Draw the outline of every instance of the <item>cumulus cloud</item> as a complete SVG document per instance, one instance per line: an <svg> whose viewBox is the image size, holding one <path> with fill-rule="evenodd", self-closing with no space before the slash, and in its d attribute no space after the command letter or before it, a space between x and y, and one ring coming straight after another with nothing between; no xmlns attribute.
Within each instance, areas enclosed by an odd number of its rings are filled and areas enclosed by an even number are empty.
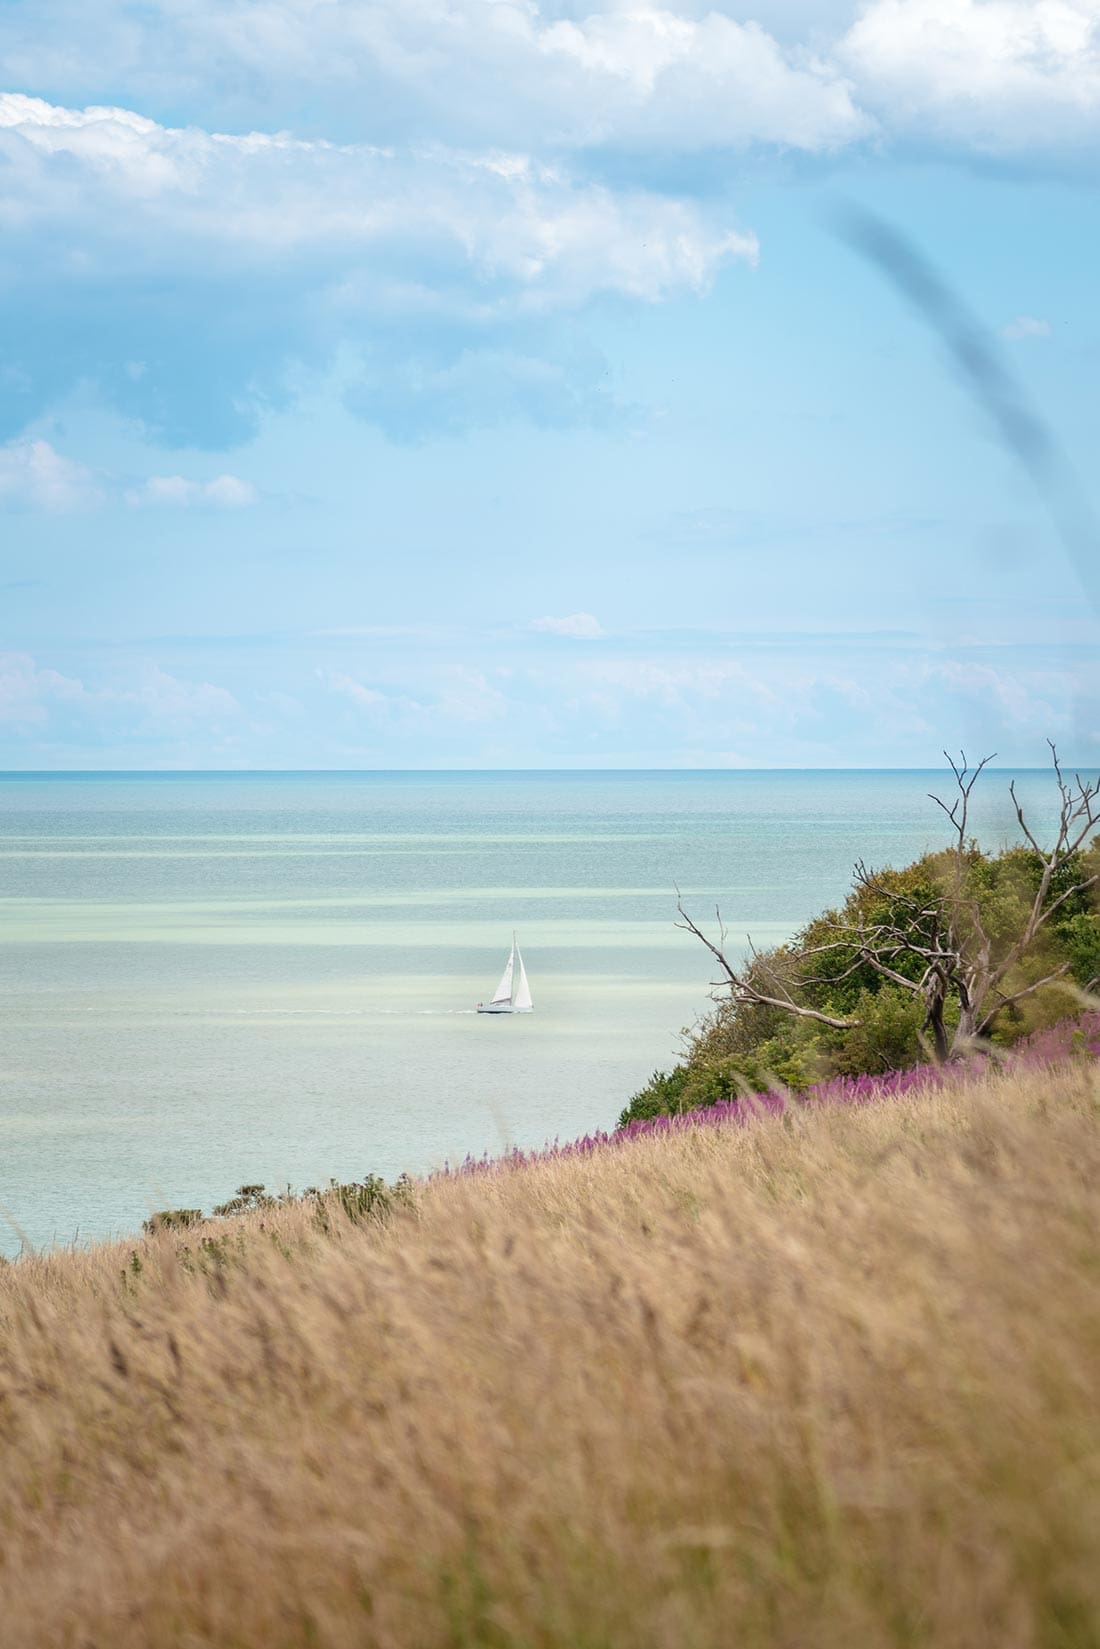
<svg viewBox="0 0 1100 1649"><path fill-rule="evenodd" d="M417 701L403 696L388 694L379 689L373 688L344 672L321 672L321 678L332 691L345 697L361 709L383 715L390 714L396 707L403 711L418 711L423 708Z"/></svg>
<svg viewBox="0 0 1100 1649"><path fill-rule="evenodd" d="M116 765L141 765L152 749L159 761L233 760L234 765L347 765L350 758L384 766L408 766L410 754L422 763L553 766L598 760L640 766L709 765L735 758L750 765L918 765L934 763L945 736L999 751L1002 762L1035 762L1048 735L1081 758L1095 746L1100 704L1100 665L1095 658L1066 658L1040 647L964 650L955 656L921 648L815 646L758 648L738 659L728 647L701 657L654 645L630 653L608 649L547 649L535 657L512 637L507 666L474 649L433 662L372 640L370 672L356 665L354 640L336 668L303 668L300 648L278 657L264 681L253 656L247 661L248 695L243 699L202 672L129 665L99 657L74 668L64 660L0 654L0 743L11 766L109 750Z"/></svg>
<svg viewBox="0 0 1100 1649"><path fill-rule="evenodd" d="M521 145L528 153L559 154L606 146L650 156L661 150L719 150L763 144L817 153L900 132L991 148L1074 140L1096 129L1100 80L1097 0L868 0L852 23L853 4L770 4L754 22L731 0L581 0L339 0L187 0L152 0L137 11L125 0L7 0L5 61L14 84L96 89L105 84L132 84L160 107L234 106L263 121L317 104L319 92L334 131L394 147L439 140L456 149ZM131 166L133 188L149 187L187 162L156 144L124 110L122 121L96 132L104 163ZM54 114L42 143L66 141L66 120Z"/></svg>
<svg viewBox="0 0 1100 1649"><path fill-rule="evenodd" d="M1077 140L1096 129L1100 88L1097 0L869 0L851 22L852 4L771 5L753 22L730 0L582 0L447 0L342 0L339 5L300 0L154 0L137 11L123 0L7 0L5 59L14 84L91 88L120 83L139 87L158 107L232 104L266 121L269 109L299 110L322 94L335 129L392 146L438 138L455 148L521 144L536 153L580 151L598 144L637 151L724 149L758 143L818 152L901 132L994 148ZM145 147L137 171L148 188L180 159ZM133 153L119 130L97 134L107 164ZM124 119L134 138L148 139L132 113ZM53 116L54 140L64 141L64 118Z"/></svg>
<svg viewBox="0 0 1100 1649"><path fill-rule="evenodd" d="M410 749L425 763L552 766L603 761L641 766L720 765L735 757L743 766L926 765L936 761L948 728L961 741L999 750L1003 761L1033 761L1048 734L1079 753L1093 745L1100 695L1100 665L1093 659L1066 660L1043 648L965 649L956 656L917 645L899 652L892 637L796 638L740 653L732 642L699 652L678 652L673 635L643 644L622 637L601 647L528 648L501 633L490 646L455 632L442 659L412 657L399 638L369 637L371 672L355 668L354 637L340 667L317 670L315 699L306 698L306 720L317 740L310 759L336 762L339 750L384 766L406 763ZM345 707L333 713L334 695Z"/></svg>
<svg viewBox="0 0 1100 1649"><path fill-rule="evenodd" d="M151 663L125 678L88 684L82 679L39 664L32 655L20 652L0 654L0 723L18 734L47 735L60 727L99 731L105 728L124 738L169 737L201 728L214 730L239 721L244 712L238 700L226 689L213 683L183 679Z"/></svg>
<svg viewBox="0 0 1100 1649"><path fill-rule="evenodd" d="M156 665L150 665L144 670L136 683L119 688L107 687L100 694L101 705L112 710L122 709L136 714L140 730L151 730L161 734L186 733L201 727L218 728L241 717L244 711L236 697L224 687L205 681L192 681L178 677Z"/></svg>
<svg viewBox="0 0 1100 1649"><path fill-rule="evenodd" d="M581 611L561 617L546 616L532 620L528 626L531 630L579 640L593 640L602 638L606 633L597 618L588 612Z"/></svg>
<svg viewBox="0 0 1100 1649"><path fill-rule="evenodd" d="M61 513L92 508L102 500L102 489L94 472L79 463L64 457L45 439L30 439L10 443L0 448L0 507L21 508Z"/></svg>
<svg viewBox="0 0 1100 1649"><path fill-rule="evenodd" d="M439 700L439 709L443 716L454 721L473 724L497 721L507 713L508 702L504 694L491 684L483 672L468 666L452 666L447 673Z"/></svg>
<svg viewBox="0 0 1100 1649"><path fill-rule="evenodd" d="M734 5L595 0L579 7L532 0L452 0L444 10L433 0L349 0L321 8L307 0L249 0L189 9L184 24L162 0L160 17L185 38L184 51L206 48L252 73L254 86L324 84L339 103L372 87L371 107L398 124L447 132L450 141L512 142L518 130L534 149L578 150L601 145L640 151L725 149L764 144L820 152L899 132L998 149L1076 140L1095 129L1099 105L1097 0L872 0L849 27L850 5L823 5L784 30L732 14Z"/></svg>
<svg viewBox="0 0 1100 1649"><path fill-rule="evenodd" d="M543 353L536 353L533 342L522 348L502 344L468 347L460 341L442 342L430 333L425 337L401 337L396 348L392 339L363 352L355 375L345 389L345 402L357 415L381 425L392 440L415 441L434 435L453 435L518 419L549 429L580 427L600 428L631 422L636 410L607 389L608 365L601 353L554 340L548 353L546 336L541 339Z"/></svg>
<svg viewBox="0 0 1100 1649"><path fill-rule="evenodd" d="M603 373L555 342L551 321L604 293L647 303L706 289L726 262L756 260L756 237L731 222L729 210L636 187L614 188L529 154L423 145L398 148L297 139L275 131L234 134L164 126L127 108L95 105L76 110L17 93L0 95L0 161L5 177L0 223L10 257L8 299L0 319L0 350L25 387L0 410L20 428L75 383L92 382L118 407L170 442L220 447L253 433L258 406L287 400L289 362L328 364L347 345L364 361L364 382L348 396L356 411L406 435L421 424L446 429L518 414L552 425L604 420L611 402L595 388Z"/></svg>
<svg viewBox="0 0 1100 1649"><path fill-rule="evenodd" d="M881 110L887 126L904 131L918 125L924 137L934 134L985 149L1002 150L1094 138L1100 128L1100 3L1096 0L873 0L837 47L837 58L850 72L865 103Z"/></svg>
<svg viewBox="0 0 1100 1649"><path fill-rule="evenodd" d="M39 668L34 658L24 653L0 653L0 724L22 731L38 728L48 722L52 705L80 705L88 696L82 681L49 668Z"/></svg>
<svg viewBox="0 0 1100 1649"><path fill-rule="evenodd" d="M320 678L329 689L347 699L380 728L425 734L448 725L474 725L497 721L506 715L509 707L505 695L492 685L482 671L463 664L452 664L446 668L440 681L430 690L415 697L405 692L372 687L346 672L319 672Z"/></svg>
<svg viewBox="0 0 1100 1649"><path fill-rule="evenodd" d="M200 482L179 476L151 477L139 486L126 491L126 502L132 507L142 507L240 509L255 503L259 495L252 484L230 474L223 474L208 482Z"/></svg>
<svg viewBox="0 0 1100 1649"><path fill-rule="evenodd" d="M563 346L552 321L607 294L645 304L706 290L724 265L756 261L757 241L712 188L715 165L685 166L685 154L718 157L756 146L824 156L869 141L992 153L1078 151L1100 137L1100 0L880 0L815 8L789 0L754 23L730 0L360 0L151 0L136 10L124 0L7 0L1 70L25 90L0 93L0 232L6 255L0 354L23 387L0 403L1 435L17 433L77 383L87 383L166 442L218 449L254 433L259 409L291 399L290 364L320 373L350 352L363 364L348 405L401 439L524 418L552 428L629 417L599 388L604 373ZM186 110L193 123L174 127L151 117L165 108ZM99 102L104 85L131 87L126 105ZM72 89L66 102L29 95L41 86ZM282 130L310 110L308 131Z"/></svg>
<svg viewBox="0 0 1100 1649"><path fill-rule="evenodd" d="M48 440L37 438L14 441L0 447L0 508L60 513L71 513L96 508L123 498L130 507L241 509L257 502L258 494L252 484L228 473L204 482L177 476L155 476L122 491L116 478L61 455Z"/></svg>
<svg viewBox="0 0 1100 1649"><path fill-rule="evenodd" d="M841 147L867 134L874 124L855 104L844 74L803 50L792 59L765 28L755 21L740 22L714 9L699 17L661 6L644 4L595 10L582 20L562 19L534 32L542 55L565 60L573 68L572 141L619 144L658 143L681 149L744 147L750 144L774 144L813 152Z"/></svg>
<svg viewBox="0 0 1100 1649"><path fill-rule="evenodd" d="M584 7L520 0L374 0L342 0L339 5L317 5L314 0L226 0L183 7L166 0L144 7L145 28L115 0L103 0L94 35L72 0L38 0L52 11L49 27L25 25L29 49L19 65L25 74L37 46L42 84L72 83L81 73L71 56L61 68L59 40L82 37L90 60L129 67L128 80L159 94L169 82L197 96L213 62L230 66L234 95L266 108L280 93L297 105L305 88L325 87L327 103L344 125L368 108L375 142L429 134L455 144L516 142L572 149L598 142L659 141L686 148L770 142L813 150L844 143L868 129L868 119L854 104L844 72L799 45L785 47L759 22L740 22L717 6L593 3ZM161 49L139 51L144 31Z"/></svg>
<svg viewBox="0 0 1100 1649"><path fill-rule="evenodd" d="M948 660L927 665L923 673L926 681L946 688L971 724L1012 727L1018 733L1030 733L1037 741L1065 731L1067 723L1065 700L1069 673L1064 669L1028 669L1018 672L975 660Z"/></svg>
<svg viewBox="0 0 1100 1649"><path fill-rule="evenodd" d="M1021 314L1002 328L1002 335L1009 340L1020 340L1028 338L1050 338L1052 330L1050 323L1043 319Z"/></svg>
<svg viewBox="0 0 1100 1649"><path fill-rule="evenodd" d="M575 301L607 289L652 301L678 289L703 287L726 257L754 258L755 239L730 227L711 224L695 206L643 192L616 193L593 183L576 183L561 169L521 155L468 153L438 149L397 152L364 145L338 145L261 132L238 135L164 127L132 111L117 107L61 108L28 96L0 93L0 152L8 163L4 213L14 229L63 217L71 230L97 231L96 273L111 265L123 274L120 238L144 268L157 261L175 263L181 241L219 253L256 273L268 256L370 254L371 267L395 249L462 265L487 284L513 283L539 301ZM332 294L337 301L355 297L337 269ZM390 302L401 294L396 282L390 282Z"/></svg>
<svg viewBox="0 0 1100 1649"><path fill-rule="evenodd" d="M763 675L750 673L740 662L732 660L647 659L607 660L585 669L582 678L607 703L609 693L623 700L652 700L669 709L680 709L694 713L699 704L728 699L733 702L749 699L765 703L778 704L776 693ZM788 676L787 691L793 686L796 678Z"/></svg>

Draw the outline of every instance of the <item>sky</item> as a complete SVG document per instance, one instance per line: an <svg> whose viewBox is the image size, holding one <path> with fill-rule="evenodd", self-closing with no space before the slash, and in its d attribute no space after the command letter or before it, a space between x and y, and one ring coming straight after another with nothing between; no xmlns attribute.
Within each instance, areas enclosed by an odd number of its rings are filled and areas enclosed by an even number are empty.
<svg viewBox="0 0 1100 1649"><path fill-rule="evenodd" d="M756 0L755 4L500 0L5 0L0 10L0 769L797 767L938 766L943 747L1038 766L1051 738L1071 761L1100 763L1100 578L1096 404L1100 379L1100 0ZM973 344L1041 438L1041 476L975 393L972 368L851 237L853 214L871 214L917 250L974 318Z"/></svg>

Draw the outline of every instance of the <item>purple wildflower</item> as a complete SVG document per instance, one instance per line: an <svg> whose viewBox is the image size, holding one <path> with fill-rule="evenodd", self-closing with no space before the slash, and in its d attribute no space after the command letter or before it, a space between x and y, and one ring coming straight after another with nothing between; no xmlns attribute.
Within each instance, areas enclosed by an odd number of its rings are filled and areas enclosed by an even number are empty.
<svg viewBox="0 0 1100 1649"><path fill-rule="evenodd" d="M611 1133L601 1129L563 1145L556 1139L540 1149L528 1151L515 1147L498 1158L467 1156L456 1169L447 1164L432 1177L466 1176L578 1156L586 1156L639 1139L689 1131L697 1128L747 1124L764 1116L782 1115L792 1099L781 1092L762 1092L716 1103L677 1114L635 1120ZM976 1079L988 1070L993 1056L982 1053L948 1067L924 1064L875 1075L840 1076L812 1086L793 1102L812 1107L828 1105L861 1105L923 1092ZM1002 1060L1007 1069L1045 1069L1076 1057L1100 1058L1100 1012L1094 1011L1058 1023L1021 1040Z"/></svg>

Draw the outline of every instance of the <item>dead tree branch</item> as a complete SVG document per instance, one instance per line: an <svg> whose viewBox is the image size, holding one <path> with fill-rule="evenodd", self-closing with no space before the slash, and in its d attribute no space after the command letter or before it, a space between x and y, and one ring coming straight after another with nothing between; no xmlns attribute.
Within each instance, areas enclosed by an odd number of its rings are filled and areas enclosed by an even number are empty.
<svg viewBox="0 0 1100 1649"><path fill-rule="evenodd" d="M698 938L718 961L735 1002L744 1004L776 1008L796 1016L816 1021L832 1028L840 1030L855 1028L859 1023L858 1019L833 1016L796 1002L783 984L777 985L783 995L773 995L759 988L753 981L749 972L733 967L725 953L725 929L718 910L716 914L719 926L719 942L715 943L689 915L678 896L677 907L681 919L676 925Z"/></svg>

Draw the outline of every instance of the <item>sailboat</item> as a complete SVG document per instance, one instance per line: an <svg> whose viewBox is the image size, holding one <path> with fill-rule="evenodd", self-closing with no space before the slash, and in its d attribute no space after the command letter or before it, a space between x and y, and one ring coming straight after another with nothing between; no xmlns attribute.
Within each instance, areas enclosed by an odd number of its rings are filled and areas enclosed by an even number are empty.
<svg viewBox="0 0 1100 1649"><path fill-rule="evenodd" d="M511 951L499 984L492 1000L489 1004L478 1003L477 1012L491 1014L528 1013L533 1011L533 1003L521 953L514 934Z"/></svg>

